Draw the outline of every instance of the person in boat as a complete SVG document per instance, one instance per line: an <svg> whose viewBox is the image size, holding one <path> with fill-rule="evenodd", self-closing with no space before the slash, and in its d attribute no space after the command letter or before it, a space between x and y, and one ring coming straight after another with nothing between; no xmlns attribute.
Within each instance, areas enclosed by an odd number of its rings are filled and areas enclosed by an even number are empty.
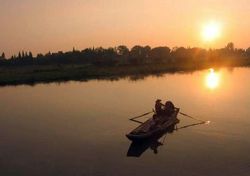
<svg viewBox="0 0 250 176"><path fill-rule="evenodd" d="M166 101L164 109L164 114L167 116L171 116L175 111L177 109L171 101Z"/></svg>
<svg viewBox="0 0 250 176"><path fill-rule="evenodd" d="M160 116L164 114L164 108L163 110L164 104L162 104L160 99L157 99L155 103L155 111L157 116Z"/></svg>

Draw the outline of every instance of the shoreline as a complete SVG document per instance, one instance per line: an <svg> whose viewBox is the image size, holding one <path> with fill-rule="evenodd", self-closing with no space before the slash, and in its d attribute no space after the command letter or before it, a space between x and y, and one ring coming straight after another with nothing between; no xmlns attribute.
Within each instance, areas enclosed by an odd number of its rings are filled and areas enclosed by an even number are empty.
<svg viewBox="0 0 250 176"><path fill-rule="evenodd" d="M74 81L85 81L97 79L100 80L118 80L124 78L129 78L134 80L138 79L142 79L147 76L154 75L156 76L167 73L185 73L197 71L212 68L221 68L226 67L230 68L239 67L247 67L250 65L219 65L215 66L210 64L206 65L198 66L193 64L191 65L178 65L156 64L132 65L110 66L104 66L100 67L91 65L78 65L40 65L22 66L0 67L0 87L8 86L27 85L33 85L41 83L46 83Z"/></svg>

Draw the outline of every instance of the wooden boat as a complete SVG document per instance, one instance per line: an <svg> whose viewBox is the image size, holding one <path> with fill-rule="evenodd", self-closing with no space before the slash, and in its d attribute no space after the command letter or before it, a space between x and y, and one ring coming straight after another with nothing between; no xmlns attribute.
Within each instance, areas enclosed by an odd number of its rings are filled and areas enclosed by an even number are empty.
<svg viewBox="0 0 250 176"><path fill-rule="evenodd" d="M176 109L169 117L167 116L163 116L157 117L157 122L155 121L153 117L143 123L128 134L126 135L129 140L136 141L145 140L150 138L154 136L167 130L169 127L174 125L175 124L179 123L179 119L177 119L177 116L179 112L179 109Z"/></svg>

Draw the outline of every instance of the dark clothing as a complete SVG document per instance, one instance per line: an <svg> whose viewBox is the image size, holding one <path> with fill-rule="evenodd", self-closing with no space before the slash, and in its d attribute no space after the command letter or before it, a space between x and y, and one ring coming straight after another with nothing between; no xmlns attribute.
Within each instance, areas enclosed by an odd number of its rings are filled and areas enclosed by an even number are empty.
<svg viewBox="0 0 250 176"><path fill-rule="evenodd" d="M155 110L157 115L162 115L164 111L162 108L162 104L160 102L156 102L155 106Z"/></svg>
<svg viewBox="0 0 250 176"><path fill-rule="evenodd" d="M165 108L164 112L167 116L171 116L174 111L175 111L175 107L173 103L171 101L167 101L165 104Z"/></svg>

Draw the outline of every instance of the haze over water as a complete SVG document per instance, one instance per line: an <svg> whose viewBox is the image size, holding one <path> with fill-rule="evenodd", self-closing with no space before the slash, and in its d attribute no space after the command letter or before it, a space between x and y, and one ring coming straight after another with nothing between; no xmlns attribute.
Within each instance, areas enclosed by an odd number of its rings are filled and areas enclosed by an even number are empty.
<svg viewBox="0 0 250 176"><path fill-rule="evenodd" d="M250 157L248 153L250 146L249 136L250 132L250 99L249 68L236 68L234 69L207 70L184 74L167 74L161 77L148 77L143 80L133 81L129 80L107 81L71 82L59 84L41 84L33 87L29 86L4 87L0 88L0 132L1 136L0 145L0 175L92 175L96 176L103 175L148 175L152 174L163 175L207 175L248 176L250 169ZM164 100L171 99L181 111L200 119L212 121L209 125L199 125L179 130L166 136L163 146L158 146L158 155L150 149L146 150L139 158L127 157L127 152L131 143L124 135L129 132L138 125L127 119L150 111L156 98ZM179 115L180 122L177 128L197 122ZM142 121L148 119L141 117ZM159 141L163 141L162 137Z"/></svg>

